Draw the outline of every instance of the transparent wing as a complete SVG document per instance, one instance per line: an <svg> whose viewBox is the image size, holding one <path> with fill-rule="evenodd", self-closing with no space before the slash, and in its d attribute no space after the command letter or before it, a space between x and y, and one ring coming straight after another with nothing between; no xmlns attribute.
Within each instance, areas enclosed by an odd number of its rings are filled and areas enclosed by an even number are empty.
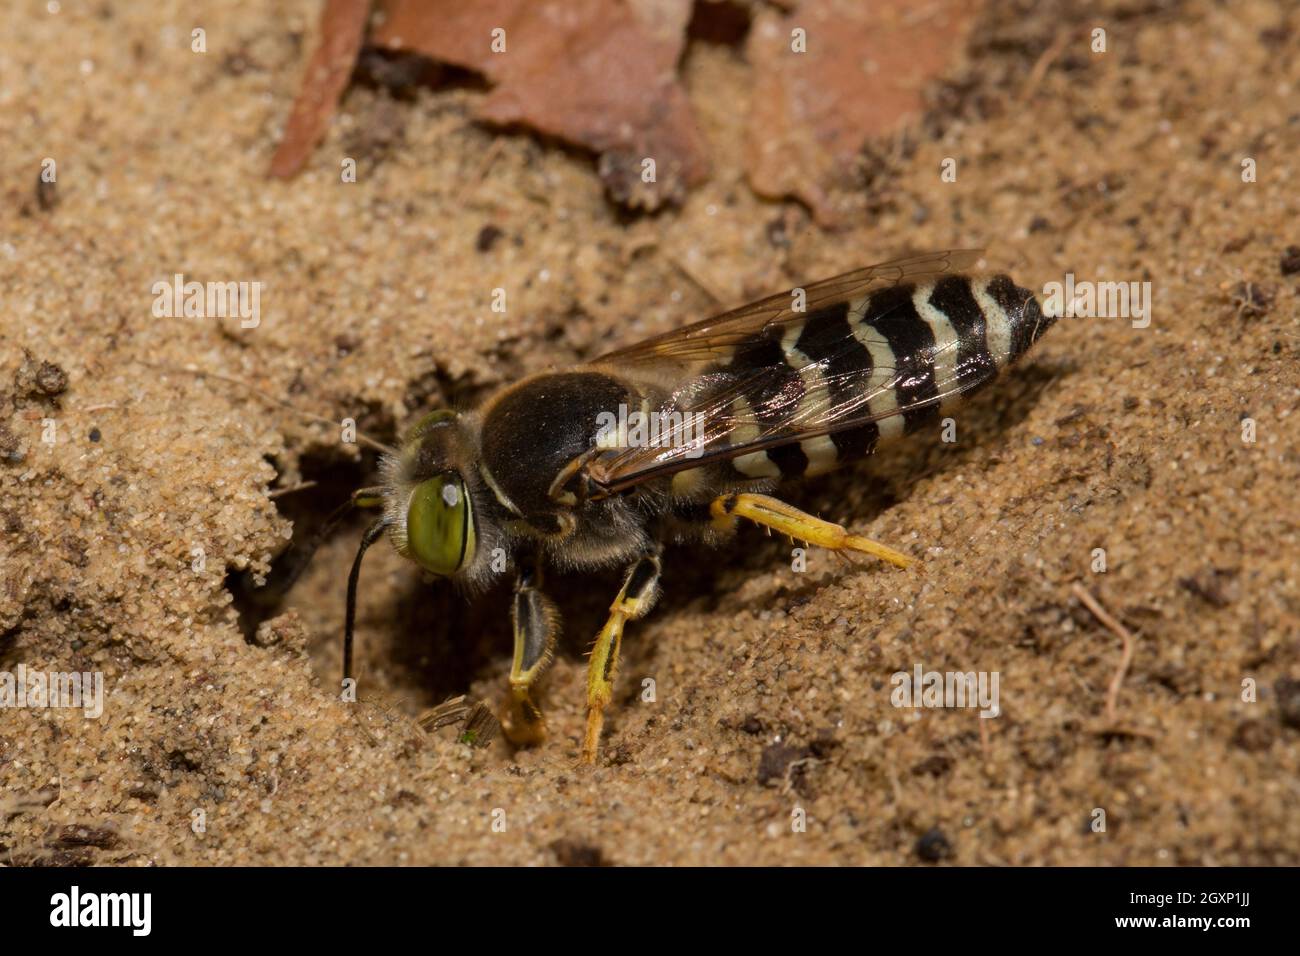
<svg viewBox="0 0 1300 956"><path fill-rule="evenodd" d="M819 341L815 358L780 348L787 331L823 312L889 287L967 271L981 258L982 250L956 250L911 257L861 269L806 287L806 310L794 311L792 293L782 293L601 357L596 364L626 370L643 365L682 383L671 392L669 404L682 415L662 431L655 445L609 449L587 463L587 474L608 492L623 490L650 478L878 422L931 405L981 384L990 370L976 363L943 362L944 349L923 349L920 354L895 355L892 367L845 360L862 349L862 342L846 322L836 337ZM934 391L926 401L905 404L883 399L915 376L936 375ZM859 334L872 335L872 329L859 329Z"/></svg>
<svg viewBox="0 0 1300 956"><path fill-rule="evenodd" d="M700 322L656 336L624 349L608 353L596 361L601 364L680 363L685 373L692 364L729 359L737 345L764 331L804 320L809 314L840 302L853 300L880 289L966 271L974 267L984 253L982 249L944 251L922 254L866 267L803 287L805 298L803 311L794 312L794 290L776 294Z"/></svg>

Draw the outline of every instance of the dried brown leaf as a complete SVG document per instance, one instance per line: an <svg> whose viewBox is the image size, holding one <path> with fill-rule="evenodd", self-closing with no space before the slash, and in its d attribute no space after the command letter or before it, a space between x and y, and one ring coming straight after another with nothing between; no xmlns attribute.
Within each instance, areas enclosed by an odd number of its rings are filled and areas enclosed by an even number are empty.
<svg viewBox="0 0 1300 956"><path fill-rule="evenodd" d="M754 190L768 197L796 196L810 206L821 225L834 225L839 219L830 194L851 182L857 155L868 138L891 132L906 118L921 111L923 86L942 72L961 50L982 0L939 0L921 6L907 0L881 0L868 4L831 0L806 0L785 17L770 11L758 15L750 34L747 53L755 71L755 88L751 112L748 175ZM799 27L806 32L806 52L794 52L792 32Z"/></svg>
<svg viewBox="0 0 1300 956"><path fill-rule="evenodd" d="M650 208L679 197L707 174L704 143L675 72L690 11L690 0L483 0L469 5L457 0L384 0L372 42L391 49L409 50L485 74L494 86L478 107L477 118L499 125L519 124L601 153L600 170L612 195L620 202ZM654 158L656 183L642 183L642 159ZM504 30L505 51L493 52L493 30Z"/></svg>
<svg viewBox="0 0 1300 956"><path fill-rule="evenodd" d="M350 77L362 43L371 0L327 0L321 16L320 40L307 69L280 143L270 163L270 175L280 178L290 178L299 171L314 148L324 135Z"/></svg>

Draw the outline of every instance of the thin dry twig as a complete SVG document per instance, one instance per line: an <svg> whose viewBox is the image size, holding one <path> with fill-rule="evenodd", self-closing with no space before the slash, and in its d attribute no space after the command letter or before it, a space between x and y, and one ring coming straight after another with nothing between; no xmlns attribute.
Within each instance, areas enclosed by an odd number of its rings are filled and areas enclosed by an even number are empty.
<svg viewBox="0 0 1300 956"><path fill-rule="evenodd" d="M1031 69L1019 97L1021 102L1025 102L1031 98L1050 67L1064 49L1069 36L1063 32L1058 33L1056 37L1040 56Z"/></svg>
<svg viewBox="0 0 1300 956"><path fill-rule="evenodd" d="M26 793L13 793L0 797L0 821L5 821L26 813L33 813L47 808L57 800L61 793L61 786L58 792L50 788Z"/></svg>
<svg viewBox="0 0 1300 956"><path fill-rule="evenodd" d="M1116 722L1116 711L1119 692L1133 656L1135 640L1130 631L1107 611L1093 595L1077 582L1072 585L1072 592L1097 618L1104 626L1122 640L1122 651L1120 661L1108 689L1105 711L1107 722L1113 726Z"/></svg>
<svg viewBox="0 0 1300 956"><path fill-rule="evenodd" d="M363 41L371 0L326 0L321 15L319 44L306 69L301 87L270 165L270 175L277 178L290 178L302 168L313 149L323 138L349 80Z"/></svg>
<svg viewBox="0 0 1300 956"><path fill-rule="evenodd" d="M276 489L268 493L268 498L273 500L283 496L312 488L317 486L318 482L314 480L307 480L285 488Z"/></svg>
<svg viewBox="0 0 1300 956"><path fill-rule="evenodd" d="M670 253L665 257L680 273L699 289L718 306L724 306L726 302L726 295L713 284L710 279L702 274L689 263L686 257Z"/></svg>
<svg viewBox="0 0 1300 956"><path fill-rule="evenodd" d="M794 789L794 782L793 777L796 772L816 766L820 761L810 755L791 761L785 769L781 791L782 796L788 796Z"/></svg>
<svg viewBox="0 0 1300 956"><path fill-rule="evenodd" d="M476 181L481 182L486 179L491 167L504 151L505 141L503 137L497 136L493 140L485 152L474 177Z"/></svg>

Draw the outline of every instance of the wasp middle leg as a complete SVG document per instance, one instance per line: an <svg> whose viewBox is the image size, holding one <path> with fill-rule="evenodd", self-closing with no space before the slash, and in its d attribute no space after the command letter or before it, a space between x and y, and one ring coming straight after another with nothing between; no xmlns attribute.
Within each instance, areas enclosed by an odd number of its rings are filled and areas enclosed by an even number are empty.
<svg viewBox="0 0 1300 956"><path fill-rule="evenodd" d="M843 527L807 514L784 502L766 495L747 493L733 493L719 496L709 505L714 525L719 531L729 531L738 518L744 518L773 529L791 538L834 550L852 550L878 557L901 568L906 568L912 563L912 559L884 545L861 536L851 534Z"/></svg>
<svg viewBox="0 0 1300 956"><path fill-rule="evenodd" d="M595 761L602 729L604 708L610 703L625 622L643 617L651 608L657 596L661 564L659 552L642 555L627 571L621 591L612 604L607 622L597 637L589 658L588 679L588 714L581 761L589 764Z"/></svg>
<svg viewBox="0 0 1300 956"><path fill-rule="evenodd" d="M516 583L511 612L514 637L514 654L510 676L510 696L501 713L502 732L513 743L520 746L540 743L545 737L546 728L542 713L534 698L533 687L552 660L559 629L559 615L554 605L541 590L541 567L538 562L521 572Z"/></svg>

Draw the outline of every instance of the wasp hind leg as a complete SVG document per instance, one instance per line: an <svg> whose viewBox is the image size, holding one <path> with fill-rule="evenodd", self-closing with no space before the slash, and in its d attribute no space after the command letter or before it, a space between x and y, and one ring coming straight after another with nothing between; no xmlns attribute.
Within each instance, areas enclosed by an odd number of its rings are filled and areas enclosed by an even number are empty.
<svg viewBox="0 0 1300 956"><path fill-rule="evenodd" d="M533 696L533 686L551 663L559 630L559 615L554 605L540 589L541 571L539 566L521 572L516 583L511 612L514 637L514 654L510 676L510 696L501 713L502 732L516 746L539 744L545 737L546 729L543 715Z"/></svg>
<svg viewBox="0 0 1300 956"><path fill-rule="evenodd" d="M738 518L744 518L777 531L794 539L836 551L850 550L875 556L904 569L913 563L912 559L886 546L861 536L851 534L841 526L811 516L777 499L761 494L737 493L719 496L709 505L714 527L720 531L730 531Z"/></svg>
<svg viewBox="0 0 1300 956"><path fill-rule="evenodd" d="M589 659L588 678L588 714L581 759L583 763L595 763L603 722L604 709L610 704L625 622L643 617L651 609L657 596L661 564L658 552L641 556L627 571L621 591L610 607L609 617L596 640Z"/></svg>

